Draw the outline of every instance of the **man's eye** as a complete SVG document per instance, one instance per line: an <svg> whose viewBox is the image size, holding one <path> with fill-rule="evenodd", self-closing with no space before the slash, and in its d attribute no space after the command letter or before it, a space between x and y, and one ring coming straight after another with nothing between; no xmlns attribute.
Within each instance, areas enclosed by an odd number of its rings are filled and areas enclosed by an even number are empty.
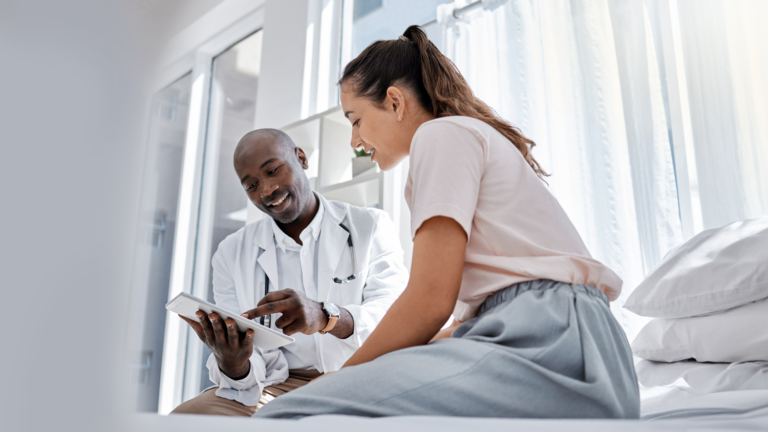
<svg viewBox="0 0 768 432"><path fill-rule="evenodd" d="M246 191L253 190L251 189L255 188L255 183L254 183L247 185L245 188Z"/></svg>
<svg viewBox="0 0 768 432"><path fill-rule="evenodd" d="M271 175L272 175L279 170L281 166L279 166L275 168L274 169L269 171L268 174Z"/></svg>

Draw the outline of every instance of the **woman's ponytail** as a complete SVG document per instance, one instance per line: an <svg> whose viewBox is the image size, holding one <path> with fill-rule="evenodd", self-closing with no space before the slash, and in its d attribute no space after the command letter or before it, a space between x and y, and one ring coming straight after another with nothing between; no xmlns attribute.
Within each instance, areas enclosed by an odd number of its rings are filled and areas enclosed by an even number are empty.
<svg viewBox="0 0 768 432"><path fill-rule="evenodd" d="M531 151L535 143L523 135L518 129L499 117L491 108L475 96L468 84L451 60L444 56L428 38L423 29L418 26L410 26L399 39L374 42L346 66L339 85L350 80L357 94L380 104L385 98L387 89L393 85L407 86L415 93L422 106L436 117L457 116L467 116L483 121L491 126L503 135L516 146L537 175L541 178L548 175L534 158Z"/></svg>

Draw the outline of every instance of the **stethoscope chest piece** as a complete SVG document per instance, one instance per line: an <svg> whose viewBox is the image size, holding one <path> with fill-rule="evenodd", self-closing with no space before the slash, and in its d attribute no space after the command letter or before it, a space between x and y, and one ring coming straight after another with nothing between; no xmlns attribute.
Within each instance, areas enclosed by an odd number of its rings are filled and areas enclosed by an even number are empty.
<svg viewBox="0 0 768 432"><path fill-rule="evenodd" d="M342 279L335 277L332 279L334 283L339 284L346 284L350 283L356 279L355 273L356 271L356 263L351 233L349 229L345 225L340 223L339 226L343 229L348 233L348 237L347 241L352 259L353 271L351 275L344 279Z"/></svg>

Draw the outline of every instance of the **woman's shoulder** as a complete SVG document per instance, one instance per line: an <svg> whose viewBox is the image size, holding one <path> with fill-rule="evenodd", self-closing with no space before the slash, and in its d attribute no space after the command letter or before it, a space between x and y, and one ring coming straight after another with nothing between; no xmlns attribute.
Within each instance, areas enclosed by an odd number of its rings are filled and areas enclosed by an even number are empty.
<svg viewBox="0 0 768 432"><path fill-rule="evenodd" d="M451 131L449 130L464 129L483 136L489 130L494 130L493 127L481 120L472 117L462 116L447 116L445 117L441 117L428 121L422 124L417 131L417 134L421 132L434 132L442 130Z"/></svg>
<svg viewBox="0 0 768 432"><path fill-rule="evenodd" d="M413 138L414 143L420 143L424 144L429 143L438 144L443 147L450 146L452 142L456 145L466 145L468 141L474 141L479 143L482 147L486 147L489 141L490 133L495 130L490 126L480 120L469 117L459 116L450 116L448 117L442 117L423 123L418 129Z"/></svg>

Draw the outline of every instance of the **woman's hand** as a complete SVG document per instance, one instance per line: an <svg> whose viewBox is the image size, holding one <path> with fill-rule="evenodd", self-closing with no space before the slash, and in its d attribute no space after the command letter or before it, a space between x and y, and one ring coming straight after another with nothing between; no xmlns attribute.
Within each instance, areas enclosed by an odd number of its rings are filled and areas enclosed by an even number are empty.
<svg viewBox="0 0 768 432"><path fill-rule="evenodd" d="M429 341L430 343L440 339L447 338L451 337L454 330L455 330L462 324L454 319L451 325L438 331L436 335Z"/></svg>
<svg viewBox="0 0 768 432"><path fill-rule="evenodd" d="M249 329L244 333L239 332L235 321L230 318L224 320L215 312L208 315L199 310L196 314L201 323L179 316L191 326L201 340L213 354L221 371L230 378L238 380L246 377L250 371L250 357L253 351L253 330Z"/></svg>
<svg viewBox="0 0 768 432"><path fill-rule="evenodd" d="M343 366L351 366L367 362L392 351L428 343L436 336L449 317L455 306L461 283L467 241L467 237L461 225L452 218L437 216L429 219L422 224L415 236L410 279L407 287L401 296L396 300L382 320L366 341Z"/></svg>

